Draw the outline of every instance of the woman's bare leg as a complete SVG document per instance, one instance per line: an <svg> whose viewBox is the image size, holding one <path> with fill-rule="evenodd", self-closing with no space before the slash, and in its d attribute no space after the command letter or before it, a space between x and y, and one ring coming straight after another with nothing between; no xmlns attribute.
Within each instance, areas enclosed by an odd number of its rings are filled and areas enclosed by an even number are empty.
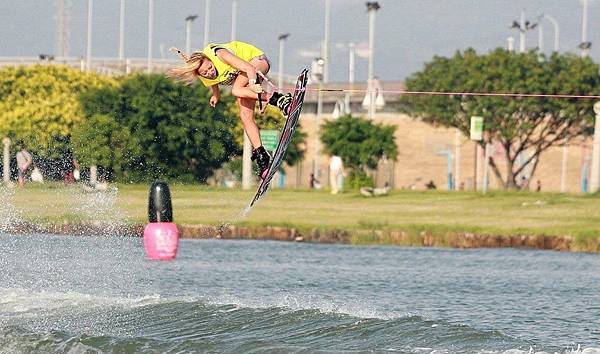
<svg viewBox="0 0 600 354"><path fill-rule="evenodd" d="M244 129L254 149L255 149L263 145L262 144L260 137L259 129L254 118L254 111L257 100L245 98L238 98L237 101L240 113L240 118L244 127Z"/></svg>
<svg viewBox="0 0 600 354"><path fill-rule="evenodd" d="M241 119L246 133L254 149L262 146L259 129L254 118L254 111L258 94L247 87L248 83L248 79L244 72L236 78L232 88L232 94L237 97L237 101L240 112L240 119ZM265 74L269 71L269 65L267 61L263 59L257 59L250 62L255 68Z"/></svg>

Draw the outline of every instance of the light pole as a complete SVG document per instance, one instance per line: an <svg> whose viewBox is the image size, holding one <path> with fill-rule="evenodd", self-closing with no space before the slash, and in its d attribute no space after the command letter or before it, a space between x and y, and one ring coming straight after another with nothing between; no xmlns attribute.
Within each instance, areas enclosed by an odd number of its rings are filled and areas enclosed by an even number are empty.
<svg viewBox="0 0 600 354"><path fill-rule="evenodd" d="M592 162L590 183L590 187L589 191L593 193L599 190L600 184L600 100L594 104L593 108L595 115L595 120L593 141Z"/></svg>
<svg viewBox="0 0 600 354"><path fill-rule="evenodd" d="M149 0L148 23L148 43L147 66L147 73L152 73L152 68L153 62L152 64L153 41L153 31L154 9L154 0Z"/></svg>
<svg viewBox="0 0 600 354"><path fill-rule="evenodd" d="M232 3L232 10L231 37L231 41L235 41L236 40L237 32L237 14L238 0L233 0Z"/></svg>
<svg viewBox="0 0 600 354"><path fill-rule="evenodd" d="M375 99L373 87L374 69L374 62L375 22L375 18L376 12L381 8L377 1L370 1L366 3L369 19L369 51L368 74L368 82L369 92L367 93L369 96L369 118L372 120L374 116L375 106Z"/></svg>
<svg viewBox="0 0 600 354"><path fill-rule="evenodd" d="M351 114L351 101L350 92L354 90L355 74L355 47L354 43L349 43L348 47L349 53L349 70L348 72L349 92L346 92L345 97L345 107L344 114Z"/></svg>
<svg viewBox="0 0 600 354"><path fill-rule="evenodd" d="M538 49L541 54L543 51L544 42L543 23L543 14L538 16Z"/></svg>
<svg viewBox="0 0 600 354"><path fill-rule="evenodd" d="M588 11L588 0L582 0L583 13L582 14L582 39L580 44L579 47L582 51L581 54L582 57L587 57L589 54L589 50L591 46L591 41L590 43L587 39L587 33Z"/></svg>
<svg viewBox="0 0 600 354"><path fill-rule="evenodd" d="M322 113L323 99L322 87L323 75L324 66L325 62L323 58L314 58L311 69L313 75L318 84L317 112L316 118L315 149L315 154L313 170L314 177L319 180L320 174L320 170L319 166L320 162L320 122Z"/></svg>
<svg viewBox="0 0 600 354"><path fill-rule="evenodd" d="M551 22L554 28L554 51L557 52L559 51L559 27L558 23L555 18L551 16L546 14L542 14L541 16L540 14L540 22L539 20L540 30L539 28L540 34L543 30L542 27L542 23L541 19L546 19ZM542 42L543 40L543 34L541 34Z"/></svg>
<svg viewBox="0 0 600 354"><path fill-rule="evenodd" d="M242 164L242 190L249 190L252 183L251 179L252 173L252 160L251 162L252 145L246 133L244 131L243 136L243 141ZM237 32L237 6L238 8L237 0L233 0L232 5L232 16L231 41L236 40ZM205 27L205 33L209 30ZM207 41L206 36L204 41Z"/></svg>
<svg viewBox="0 0 600 354"><path fill-rule="evenodd" d="M203 48L207 46L209 42L209 31L210 11L210 0L205 0L205 9L204 30L204 39Z"/></svg>
<svg viewBox="0 0 600 354"><path fill-rule="evenodd" d="M92 28L93 6L93 0L88 0L88 7L87 30L87 39L86 62L86 71L90 71L91 69L92 44Z"/></svg>
<svg viewBox="0 0 600 354"><path fill-rule="evenodd" d="M57 3L58 6L57 11L57 29L56 44L57 56L64 58L68 57L69 45L68 47L69 39L69 14L70 0L58 0Z"/></svg>
<svg viewBox="0 0 600 354"><path fill-rule="evenodd" d="M330 36L330 18L331 0L325 0L325 28L323 45L322 50L322 57L324 61L323 74L323 82L328 84L329 80L329 72L330 52L329 48Z"/></svg>
<svg viewBox="0 0 600 354"><path fill-rule="evenodd" d="M278 61L279 59L278 68L278 87L280 91L283 86L283 82L284 60L285 41L289 37L289 33L285 33L278 36L279 46L279 56Z"/></svg>
<svg viewBox="0 0 600 354"><path fill-rule="evenodd" d="M199 16L195 15L190 15L185 18L186 24L186 53L189 55L191 52L191 36L192 22Z"/></svg>
<svg viewBox="0 0 600 354"><path fill-rule="evenodd" d="M518 30L520 34L520 52L523 53L526 51L526 35L527 31L533 30L537 25L537 23L531 23L525 20L525 14L523 9L521 13L519 22L515 21L514 20L510 28L514 28Z"/></svg>
<svg viewBox="0 0 600 354"><path fill-rule="evenodd" d="M125 0L121 0L120 5L120 10L119 31L119 60L122 61L124 60L124 55L125 51L124 46L124 38L125 16Z"/></svg>

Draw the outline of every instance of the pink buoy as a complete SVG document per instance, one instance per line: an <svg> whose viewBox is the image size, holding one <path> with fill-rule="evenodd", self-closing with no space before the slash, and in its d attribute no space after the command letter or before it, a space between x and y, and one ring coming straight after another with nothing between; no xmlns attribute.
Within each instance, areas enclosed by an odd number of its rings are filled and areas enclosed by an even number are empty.
<svg viewBox="0 0 600 354"><path fill-rule="evenodd" d="M169 188L165 182L159 181L153 183L150 189L148 213L149 217L149 223L144 230L144 247L148 258L154 260L171 260L175 258L177 253L179 240L179 232L177 227L173 220L172 206Z"/></svg>

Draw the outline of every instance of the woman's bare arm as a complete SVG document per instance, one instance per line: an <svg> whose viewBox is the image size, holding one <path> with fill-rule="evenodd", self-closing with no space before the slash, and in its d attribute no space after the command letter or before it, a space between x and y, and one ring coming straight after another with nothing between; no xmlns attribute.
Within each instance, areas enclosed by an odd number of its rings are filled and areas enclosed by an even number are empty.
<svg viewBox="0 0 600 354"><path fill-rule="evenodd" d="M241 71L245 72L249 80L250 79L255 80L257 75L256 70L250 63L244 60L233 54L227 50L218 50L216 54L222 61L231 66Z"/></svg>

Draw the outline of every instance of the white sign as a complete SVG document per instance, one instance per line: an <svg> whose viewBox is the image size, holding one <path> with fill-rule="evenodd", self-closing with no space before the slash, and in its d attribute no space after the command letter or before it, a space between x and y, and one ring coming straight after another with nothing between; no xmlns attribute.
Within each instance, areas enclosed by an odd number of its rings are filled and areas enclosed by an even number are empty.
<svg viewBox="0 0 600 354"><path fill-rule="evenodd" d="M473 140L482 140L483 138L483 117L477 116L473 116L471 117L470 126L470 139Z"/></svg>

